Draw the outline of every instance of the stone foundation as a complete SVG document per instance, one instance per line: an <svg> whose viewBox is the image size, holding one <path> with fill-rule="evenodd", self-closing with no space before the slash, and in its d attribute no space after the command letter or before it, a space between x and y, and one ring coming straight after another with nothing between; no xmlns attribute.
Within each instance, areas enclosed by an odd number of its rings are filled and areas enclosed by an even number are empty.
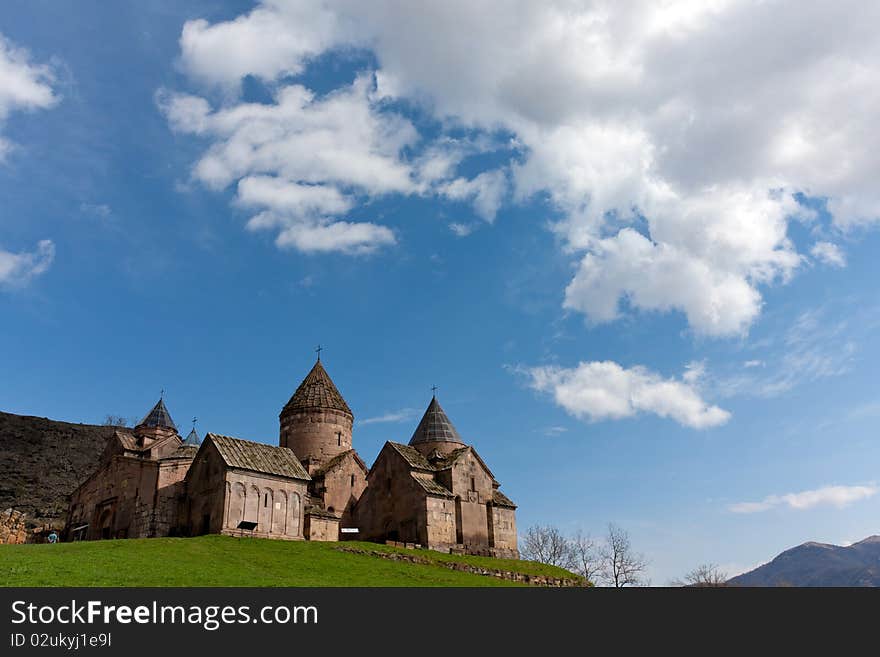
<svg viewBox="0 0 880 657"><path fill-rule="evenodd" d="M583 580L572 578L557 578L546 576L521 573L457 562L435 561L413 554L405 554L394 552L373 551L366 549L344 546L338 546L337 550L376 557L394 561L440 566L453 570L494 577L535 586L550 587L579 587L584 586Z"/></svg>

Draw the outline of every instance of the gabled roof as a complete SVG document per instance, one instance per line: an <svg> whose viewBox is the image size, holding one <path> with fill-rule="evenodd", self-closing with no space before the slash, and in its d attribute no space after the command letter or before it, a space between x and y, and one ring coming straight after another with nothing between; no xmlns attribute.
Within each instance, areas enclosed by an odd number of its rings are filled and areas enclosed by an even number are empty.
<svg viewBox="0 0 880 657"><path fill-rule="evenodd" d="M130 451L142 451L145 449L149 449L138 444L137 438L133 434L126 430L116 430L114 434L124 449Z"/></svg>
<svg viewBox="0 0 880 657"><path fill-rule="evenodd" d="M470 452L492 479L496 481L494 475L490 469L472 446L466 446L455 450L448 453L443 459L435 461L433 466L435 470L439 471L451 468L459 460Z"/></svg>
<svg viewBox="0 0 880 657"><path fill-rule="evenodd" d="M114 434L119 443L126 452L134 452L138 454L146 453L164 445L171 441L181 441L176 433L168 435L163 438L153 441L148 445L143 444L133 433L126 429L117 429Z"/></svg>
<svg viewBox="0 0 880 657"><path fill-rule="evenodd" d="M411 472L411 476L430 495L452 498L456 496L445 487L427 475L419 475Z"/></svg>
<svg viewBox="0 0 880 657"><path fill-rule="evenodd" d="M198 447L201 443L201 440L194 426L191 431L183 442L184 445L186 445Z"/></svg>
<svg viewBox="0 0 880 657"><path fill-rule="evenodd" d="M421 443L438 441L464 444L464 442L435 397L433 397L421 420L409 442L410 445Z"/></svg>
<svg viewBox="0 0 880 657"><path fill-rule="evenodd" d="M159 460L164 461L170 459L194 459L198 451L198 446L184 443L177 450Z"/></svg>
<svg viewBox="0 0 880 657"><path fill-rule="evenodd" d="M515 503L503 493L500 490L496 489L493 492L493 504L497 506L505 507L515 509L517 508Z"/></svg>
<svg viewBox="0 0 880 657"><path fill-rule="evenodd" d="M211 442L217 449L227 466L250 471L304 480L310 480L309 476L293 452L288 448L275 446L212 433L206 433L205 442Z"/></svg>
<svg viewBox="0 0 880 657"><path fill-rule="evenodd" d="M333 457L315 472L314 476L317 477L325 474L335 468L341 463L350 455L354 458L357 463L366 473L368 469L363 461L354 449L351 449L343 452Z"/></svg>
<svg viewBox="0 0 880 657"><path fill-rule="evenodd" d="M294 393L282 410L282 416L285 412L319 408L339 410L352 416L351 410L325 370L319 359Z"/></svg>
<svg viewBox="0 0 880 657"><path fill-rule="evenodd" d="M176 430L176 426L173 421L166 407L162 398L160 399L148 414L147 414L137 426L150 427L157 427L168 428Z"/></svg>
<svg viewBox="0 0 880 657"><path fill-rule="evenodd" d="M423 455L414 448L398 443L388 441L387 444L399 453L411 467L427 471L433 471L434 469Z"/></svg>

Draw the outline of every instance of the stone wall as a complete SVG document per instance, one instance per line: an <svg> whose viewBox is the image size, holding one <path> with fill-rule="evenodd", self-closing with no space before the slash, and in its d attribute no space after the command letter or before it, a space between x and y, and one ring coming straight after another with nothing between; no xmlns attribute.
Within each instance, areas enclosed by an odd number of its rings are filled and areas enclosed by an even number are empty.
<svg viewBox="0 0 880 657"><path fill-rule="evenodd" d="M446 551L456 544L455 500L450 498L444 498L428 496L426 500L427 536L424 544L431 549Z"/></svg>
<svg viewBox="0 0 880 657"><path fill-rule="evenodd" d="M356 507L356 519L360 532L359 537L364 540L376 541L395 540L425 545L431 547L427 533L426 510L426 491L411 477L411 469L395 449L387 444L383 448L368 476L368 484Z"/></svg>
<svg viewBox="0 0 880 657"><path fill-rule="evenodd" d="M357 527L353 512L353 508L361 496L367 485L366 474L352 451L341 460L315 480L315 488L310 487L310 492L314 501L320 501L324 509L340 515L341 526L348 527Z"/></svg>
<svg viewBox="0 0 880 657"><path fill-rule="evenodd" d="M15 544L26 543L28 536L25 514L10 508L3 511L0 515L0 544Z"/></svg>
<svg viewBox="0 0 880 657"><path fill-rule="evenodd" d="M280 420L280 446L290 448L301 462L305 464L310 475L316 471L325 463L335 456L352 448L352 431L353 417L341 411L329 409L312 409L282 413Z"/></svg>
<svg viewBox="0 0 880 657"><path fill-rule="evenodd" d="M152 512L154 507L158 473L158 462L116 455L110 458L72 494L68 514L65 532L67 540L73 540L72 530L83 525L89 526L78 538L93 540L104 538L149 537L155 535L152 531Z"/></svg>
<svg viewBox="0 0 880 657"><path fill-rule="evenodd" d="M498 555L513 558L518 558L515 514L515 510L507 507L489 505L490 516L492 520L490 546L498 551Z"/></svg>
<svg viewBox="0 0 880 657"><path fill-rule="evenodd" d="M225 476L225 508L223 529L225 534L232 530L236 531L240 521L257 522L257 526L252 535L256 537L273 538L300 539L304 538L304 501L307 495L306 482L287 478L228 469Z"/></svg>
<svg viewBox="0 0 880 657"><path fill-rule="evenodd" d="M338 549L342 551L372 556L389 560L440 566L454 570L519 582L535 586L554 587L576 587L585 586L585 581L574 577L568 578L557 578L544 575L534 575L458 562L430 560L417 554L408 554L396 552L385 552L341 545Z"/></svg>
<svg viewBox="0 0 880 657"><path fill-rule="evenodd" d="M335 541L339 540L339 519L327 516L323 514L315 514L307 513L305 520L305 535L308 540L313 541Z"/></svg>

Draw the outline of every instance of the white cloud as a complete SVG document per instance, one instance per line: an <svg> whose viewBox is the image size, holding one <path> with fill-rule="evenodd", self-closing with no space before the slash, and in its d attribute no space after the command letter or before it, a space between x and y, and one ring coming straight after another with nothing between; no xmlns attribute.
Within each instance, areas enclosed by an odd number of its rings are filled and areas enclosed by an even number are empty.
<svg viewBox="0 0 880 657"><path fill-rule="evenodd" d="M27 284L34 277L46 272L52 263L55 255L55 247L53 242L49 240L42 240L37 244L37 248L31 252L14 253L0 249L0 286L19 287Z"/></svg>
<svg viewBox="0 0 880 657"><path fill-rule="evenodd" d="M877 493L878 489L875 485L859 485L855 486L827 486L813 490L809 490L781 495L771 495L758 502L744 502L732 504L728 507L731 512L744 514L761 512L780 507L786 507L797 510L805 510L820 506L832 506L838 508L843 508L851 504L871 497Z"/></svg>
<svg viewBox="0 0 880 657"><path fill-rule="evenodd" d="M235 88L246 75L253 75L270 81L283 74L300 74L306 60L333 46L338 28L335 14L317 2L309 1L286 2L282 0L268 0L248 14L229 21L212 25L203 19L188 21L184 26L180 40L182 65L189 74L207 82Z"/></svg>
<svg viewBox="0 0 880 657"><path fill-rule="evenodd" d="M364 419L357 422L360 425L366 425L384 423L400 423L415 419L418 415L418 409L409 408L405 408L395 411L386 413L382 415Z"/></svg>
<svg viewBox="0 0 880 657"><path fill-rule="evenodd" d="M544 194L563 215L556 228L568 251L579 254L580 266L566 293L565 304L595 322L613 321L623 313L622 301L635 310L684 313L695 332L715 336L744 334L762 311L762 288L788 280L803 261L786 234L792 214L810 215L793 200L796 193L827 198L835 225L842 230L879 220L880 132L874 129L880 107L880 44L873 29L880 19L880 5L849 0L757 2L742 0L636 0L627 3L550 1L408 3L397 0L355 1L265 0L250 14L212 25L200 20L186 23L181 41L183 68L196 78L230 86L249 73L269 82L300 71L312 57L337 49L368 48L378 61L376 97L408 100L430 112L445 127L464 126L489 135L500 129L513 135L520 153L506 178L514 200ZM432 162L445 182L441 193L470 200L484 219L491 220L504 193L501 183L452 175L455 159ZM221 181L230 173L229 163L210 159ZM414 176L422 184L436 174L427 166ZM200 113L187 117L177 119L198 126Z"/></svg>
<svg viewBox="0 0 880 657"><path fill-rule="evenodd" d="M759 359L751 359L753 360L748 360L743 363L743 367L748 369L753 368L759 367L763 367L765 363Z"/></svg>
<svg viewBox="0 0 880 657"><path fill-rule="evenodd" d="M846 267L846 258L844 253L840 247L833 243L825 241L819 241L814 244L810 251L811 255L819 261L827 265L838 267Z"/></svg>
<svg viewBox="0 0 880 657"><path fill-rule="evenodd" d="M504 172L496 170L481 173L471 180L463 178L457 178L440 186L438 192L453 200L465 200L473 202L475 211L478 216L492 224L501 205L507 189L507 182Z"/></svg>
<svg viewBox="0 0 880 657"><path fill-rule="evenodd" d="M0 33L0 127L11 112L17 110L27 110L46 109L51 107L58 101L51 86L54 81L54 76L50 68L46 65L32 63L28 51L13 44ZM0 163L15 146L12 142L0 135Z"/></svg>
<svg viewBox="0 0 880 657"><path fill-rule="evenodd" d="M544 429L543 432L544 435L550 437L555 437L567 432L568 431L567 427L561 426L551 426Z"/></svg>
<svg viewBox="0 0 880 657"><path fill-rule="evenodd" d="M407 166L400 159L400 150L418 140L413 125L396 114L377 111L371 98L372 80L363 75L351 85L320 99L300 84L279 88L274 104L240 103L213 111L205 99L162 91L156 97L173 130L213 138L213 143L193 168L193 177L212 188L222 189L237 181L237 202L241 207L263 209L248 221L248 229L277 229L276 244L306 252L365 253L396 242L393 232L385 226L336 220L354 207L357 195L379 196L391 192L415 192L417 187Z"/></svg>
<svg viewBox="0 0 880 657"><path fill-rule="evenodd" d="M353 223L341 221L325 224L315 224L293 223L287 226L285 220L273 215L263 214L256 217L249 222L249 228L261 228L265 226L284 225L276 240L277 246L294 248L305 253L325 253L337 251L348 254L363 254L370 253L381 247L396 244L395 235L389 228L371 223Z"/></svg>
<svg viewBox="0 0 880 657"><path fill-rule="evenodd" d="M472 224L461 223L455 222L449 223L449 229L458 237L465 237L469 235L476 229L476 225Z"/></svg>
<svg viewBox="0 0 880 657"><path fill-rule="evenodd" d="M685 426L700 429L722 425L730 419L730 413L703 400L698 389L688 381L665 378L640 366L627 369L613 361L581 362L576 367L568 369L555 366L540 366L524 370L529 377L532 389L552 394L556 403L573 417L595 421L626 418L645 412L672 419Z"/></svg>

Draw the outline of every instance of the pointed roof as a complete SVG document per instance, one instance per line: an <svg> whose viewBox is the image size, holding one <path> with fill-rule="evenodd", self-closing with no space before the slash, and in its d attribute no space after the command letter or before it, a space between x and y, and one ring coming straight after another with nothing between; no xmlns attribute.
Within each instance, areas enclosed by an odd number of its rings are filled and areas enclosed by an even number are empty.
<svg viewBox="0 0 880 657"><path fill-rule="evenodd" d="M194 426L191 431L186 438L183 443L185 445L189 445L198 447L201 443L201 440Z"/></svg>
<svg viewBox="0 0 880 657"><path fill-rule="evenodd" d="M414 433L409 441L409 445L413 445L426 442L451 442L465 445L463 440L434 396Z"/></svg>
<svg viewBox="0 0 880 657"><path fill-rule="evenodd" d="M162 398L156 404L152 409L143 419L138 426L147 427L157 427L168 428L176 430L176 426L173 421L166 407Z"/></svg>
<svg viewBox="0 0 880 657"><path fill-rule="evenodd" d="M285 406L282 413L293 411L318 408L338 410L353 416L349 407L324 368L319 358L314 366L299 386Z"/></svg>

